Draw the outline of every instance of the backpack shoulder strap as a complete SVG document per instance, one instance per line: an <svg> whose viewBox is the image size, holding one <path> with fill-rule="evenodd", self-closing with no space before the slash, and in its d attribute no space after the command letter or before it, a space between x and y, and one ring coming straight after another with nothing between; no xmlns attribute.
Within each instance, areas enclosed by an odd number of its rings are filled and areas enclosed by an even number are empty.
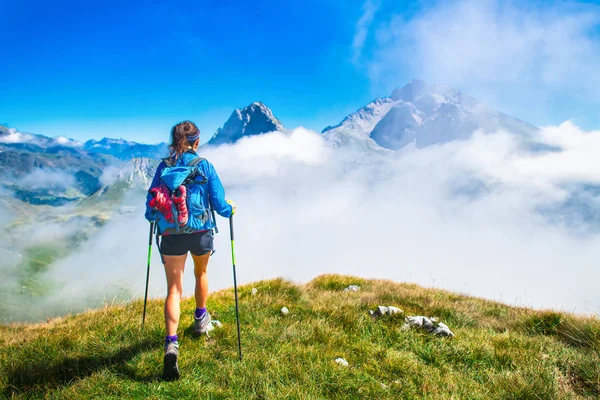
<svg viewBox="0 0 600 400"><path fill-rule="evenodd" d="M205 158L199 157L196 158L192 160L192 161L188 163L188 166L194 167L198 165L201 162L205 160Z"/></svg>
<svg viewBox="0 0 600 400"><path fill-rule="evenodd" d="M162 160L165 164L168 168L169 167L173 166L173 162L170 157L166 157L168 158L163 158Z"/></svg>

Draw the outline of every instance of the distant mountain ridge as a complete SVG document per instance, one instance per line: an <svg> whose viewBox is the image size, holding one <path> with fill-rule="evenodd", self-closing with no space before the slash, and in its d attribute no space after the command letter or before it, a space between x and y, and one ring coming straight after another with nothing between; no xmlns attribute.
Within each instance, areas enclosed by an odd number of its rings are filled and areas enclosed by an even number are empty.
<svg viewBox="0 0 600 400"><path fill-rule="evenodd" d="M168 143L148 144L143 144L123 139L104 138L100 140L89 140L84 143L62 136L51 138L43 135L20 132L15 128L9 128L0 124L0 151L7 148L14 149L18 149L42 153L66 151L73 153L83 153L106 154L122 160L126 160L139 157L156 158L160 158L165 157L168 153Z"/></svg>
<svg viewBox="0 0 600 400"><path fill-rule="evenodd" d="M104 138L100 140L89 140L84 143L62 136L52 138L41 135L21 132L16 129L0 125L0 186L7 188L32 204L53 204L57 198L67 202L90 195L100 190L108 190L106 179L112 176L124 187L136 186L137 180L141 186L147 185L155 167L149 160L158 160L168 155L168 143L143 144L123 139ZM539 128L495 110L456 89L428 84L420 80L414 80L406 85L393 91L390 96L378 98L343 119L339 124L325 128L322 132L325 139L337 146L352 146L364 150L361 156L366 157L385 150L397 150L408 145L423 147L469 137L476 130L487 132L505 130L525 136L533 135ZM286 129L268 106L261 102L254 102L246 107L234 110L222 128L218 129L206 145L215 146L234 143L243 138ZM20 180L31 174L54 182L31 190L27 187L20 186ZM58 172L66 174L63 183L55 179Z"/></svg>
<svg viewBox="0 0 600 400"><path fill-rule="evenodd" d="M123 160L127 160L140 157L157 159L165 157L168 155L168 150L169 146L165 142L153 145L149 144L141 144L136 142L119 139L104 138L99 141L93 140L86 141L84 145L84 149L90 152L105 154L108 154Z"/></svg>

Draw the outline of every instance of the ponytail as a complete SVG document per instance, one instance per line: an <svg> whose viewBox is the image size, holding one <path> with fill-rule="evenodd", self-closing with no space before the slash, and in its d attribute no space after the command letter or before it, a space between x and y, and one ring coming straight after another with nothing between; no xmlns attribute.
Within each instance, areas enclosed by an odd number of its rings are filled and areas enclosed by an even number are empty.
<svg viewBox="0 0 600 400"><path fill-rule="evenodd" d="M174 126L171 130L171 142L169 148L171 157L177 159L190 148L192 144L198 140L200 135L200 131L194 123L190 121L184 121Z"/></svg>

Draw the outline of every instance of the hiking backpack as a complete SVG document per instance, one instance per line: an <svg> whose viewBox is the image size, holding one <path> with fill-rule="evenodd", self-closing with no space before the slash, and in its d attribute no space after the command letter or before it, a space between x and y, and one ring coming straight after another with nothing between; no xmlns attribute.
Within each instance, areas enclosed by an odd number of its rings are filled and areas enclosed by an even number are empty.
<svg viewBox="0 0 600 400"><path fill-rule="evenodd" d="M207 187L208 179L198 165L204 158L197 157L185 165L175 165L170 158L163 159L166 165L160 176L160 184L156 187L149 190L152 197L148 204L152 208L158 210L156 223L159 234L185 234L204 229L211 217L210 210L205 207L203 199Z"/></svg>

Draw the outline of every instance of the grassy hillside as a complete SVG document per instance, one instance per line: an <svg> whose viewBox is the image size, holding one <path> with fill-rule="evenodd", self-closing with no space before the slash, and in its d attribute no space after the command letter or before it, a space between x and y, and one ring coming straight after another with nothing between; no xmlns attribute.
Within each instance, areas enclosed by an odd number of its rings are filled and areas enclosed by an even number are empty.
<svg viewBox="0 0 600 400"><path fill-rule="evenodd" d="M168 383L161 381L163 332L162 300L150 301L145 331L140 331L142 301L125 306L108 306L99 310L33 325L13 325L0 327L0 394L10 398L210 398L214 399L315 398L544 399L598 398L600 394L600 324L599 320L552 312L537 312L414 285L325 274L302 287L283 280L264 281L240 287L240 308L244 360L238 361L233 289L212 294L208 308L225 326L214 331L210 339L193 337L191 333L193 299L186 299L182 305L180 369L182 380ZM367 313L378 305L396 305L408 315L436 316L449 325L456 335L453 339L437 338L418 330L402 331L403 317L399 315L373 320ZM363 288L358 292L342 292L350 284L358 284ZM333 361L338 357L344 357L350 365L344 368ZM279 312L284 305L291 311L286 317ZM250 294L253 287L259 289L256 295Z"/></svg>

